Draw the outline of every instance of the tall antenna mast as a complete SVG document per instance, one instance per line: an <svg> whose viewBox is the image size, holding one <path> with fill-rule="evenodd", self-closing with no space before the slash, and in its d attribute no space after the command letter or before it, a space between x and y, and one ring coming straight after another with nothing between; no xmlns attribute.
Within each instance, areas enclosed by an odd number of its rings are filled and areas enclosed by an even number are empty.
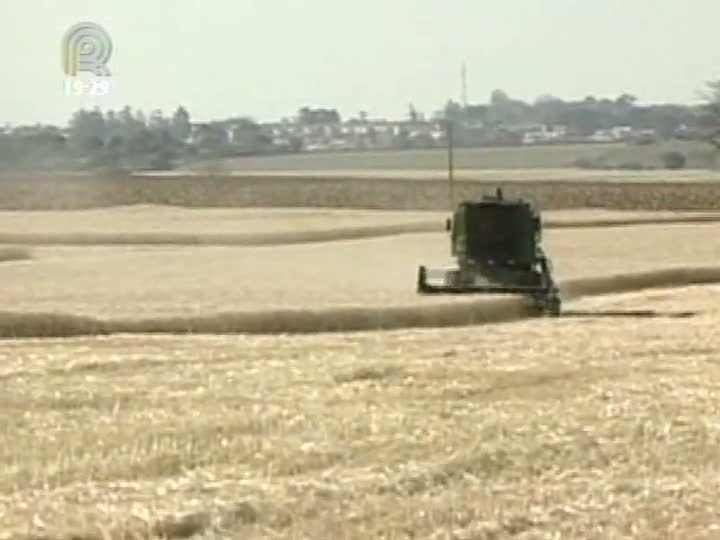
<svg viewBox="0 0 720 540"><path fill-rule="evenodd" d="M466 108L467 106L467 74L466 65L467 64L463 63L461 69L461 99L463 107Z"/></svg>

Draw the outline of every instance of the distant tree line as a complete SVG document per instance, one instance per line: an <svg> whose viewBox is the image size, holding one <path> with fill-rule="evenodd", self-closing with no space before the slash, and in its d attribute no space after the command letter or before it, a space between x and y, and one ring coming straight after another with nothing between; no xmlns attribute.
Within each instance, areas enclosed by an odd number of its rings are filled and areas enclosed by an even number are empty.
<svg viewBox="0 0 720 540"><path fill-rule="evenodd" d="M640 130L645 129L654 131L662 138L672 138L684 129L703 129L715 125L718 115L709 114L708 108L671 104L639 105L637 98L629 94L622 94L614 99L589 97L576 101L566 101L550 95L539 96L532 104L512 98L502 90L492 91L489 104L462 106L454 101L449 101L441 113L444 118L462 122L482 122L485 126L497 127L536 123L551 126L564 126L577 136L588 136L598 131L619 126L627 126ZM720 87L716 87L716 93L709 103L720 103Z"/></svg>
<svg viewBox="0 0 720 540"><path fill-rule="evenodd" d="M147 119L142 111L133 112L129 106L118 112L109 111L103 115L99 110L81 110L76 112L70 121L67 139L69 155L79 160L82 168L129 169L171 169L174 162L192 153L192 148L186 142L191 132L190 116L186 109L179 106L171 118L165 118L160 110L153 111Z"/></svg>
<svg viewBox="0 0 720 540"><path fill-rule="evenodd" d="M190 116L186 109L179 106L171 118L165 118L160 111L153 111L148 119L142 111L134 111L128 106L119 111L79 110L73 115L65 132L56 126L23 126L7 131L0 135L0 170L128 170L153 168L158 169L171 168L174 161L193 155L194 150L187 140L191 132Z"/></svg>
<svg viewBox="0 0 720 540"><path fill-rule="evenodd" d="M0 171L59 170L125 171L143 169L171 169L196 159L259 154L271 152L297 152L303 148L301 136L290 134L286 137L285 146L277 147L272 134L250 117L236 117L205 123L192 123L189 112L180 105L169 117L156 109L147 116L141 111L126 107L118 111L80 110L73 114L67 129L42 125L7 128L0 133ZM547 95L541 96L530 104L511 97L501 89L493 91L488 103L464 106L451 100L430 120L412 107L402 132L407 136L414 124L449 119L466 126L478 125L487 130L508 131L507 143L513 144L512 126L535 124L563 126L572 134L583 137L604 129L623 126L654 131L661 138L682 138L702 140L720 152L720 80L707 83L703 104L698 106L670 104L640 105L634 96L624 93L613 99L589 97L574 102ZM336 109L302 107L294 120L283 122L312 131L327 125L336 133L343 120ZM354 125L371 122L364 111L357 117L345 122Z"/></svg>

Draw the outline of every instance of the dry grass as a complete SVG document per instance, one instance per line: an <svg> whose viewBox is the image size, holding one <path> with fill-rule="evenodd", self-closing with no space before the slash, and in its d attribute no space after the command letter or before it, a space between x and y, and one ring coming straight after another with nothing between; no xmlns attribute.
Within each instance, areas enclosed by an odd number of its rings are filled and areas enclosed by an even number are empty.
<svg viewBox="0 0 720 540"><path fill-rule="evenodd" d="M674 309L702 310L701 316L686 320L614 318L523 322L477 329L296 337L122 337L40 342L9 341L0 352L4 390L0 399L0 425L5 436L0 477L0 522L6 537L99 538L103 529L119 539L121 531L164 530L174 537L231 538L710 538L718 528L717 446L720 436L716 387L718 342L716 329L718 288L616 297L614 309L642 304L662 312Z"/></svg>

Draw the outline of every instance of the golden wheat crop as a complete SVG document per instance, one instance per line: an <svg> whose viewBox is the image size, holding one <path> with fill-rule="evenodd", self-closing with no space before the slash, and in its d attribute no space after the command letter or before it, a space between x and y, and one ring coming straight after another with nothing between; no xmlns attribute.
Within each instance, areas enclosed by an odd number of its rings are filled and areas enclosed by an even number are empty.
<svg viewBox="0 0 720 540"><path fill-rule="evenodd" d="M7 538L130 538L165 532L169 537L228 538L659 538L710 538L717 529L716 449L720 435L716 389L718 288L687 289L669 292L632 294L604 302L616 316L524 322L475 328L308 336L154 337L139 336L8 342L0 353L4 389L0 400L3 437L0 479L0 522ZM621 312L639 305L653 309L656 318L623 317ZM670 318L677 309L700 311L695 318ZM597 301L577 307L602 311Z"/></svg>
<svg viewBox="0 0 720 540"><path fill-rule="evenodd" d="M88 245L44 245L52 235L162 234L283 233L305 226L308 233L346 228L430 222L443 215L385 215L315 211L191 211L151 207L78 212L0 214L0 235L22 232L35 236L32 258L0 263L3 297L0 332L46 339L0 339L0 540L96 540L142 538L432 539L575 538L711 538L720 533L717 508L718 376L720 297L719 224L673 223L612 227L588 226L592 220L662 219L667 217L574 212L547 216L557 224L585 223L582 228L549 228L544 239L568 298L568 317L528 320L513 300L419 299L414 292L416 265L446 262L449 252L444 231L413 234L271 245L122 245L88 241ZM470 316L478 322L507 321L461 328L411 328L433 322L461 325ZM220 335L243 328L277 335ZM342 328L361 332L312 333Z"/></svg>

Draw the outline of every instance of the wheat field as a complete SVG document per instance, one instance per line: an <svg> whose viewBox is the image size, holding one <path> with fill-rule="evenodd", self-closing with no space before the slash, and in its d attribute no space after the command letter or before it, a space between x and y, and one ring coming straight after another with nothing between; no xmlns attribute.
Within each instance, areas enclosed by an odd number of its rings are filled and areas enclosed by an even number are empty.
<svg viewBox="0 0 720 540"><path fill-rule="evenodd" d="M441 213L352 211L325 209L184 209L146 205L81 211L0 212L0 243L17 256L0 257L4 309L0 313L0 427L4 435L0 453L0 539L93 540L144 538L441 539L720 538L718 467L718 351L720 224L694 214L573 210L546 213L545 244L566 294L567 318L528 319L515 299L426 299L414 294L416 265L447 262L449 253Z"/></svg>

